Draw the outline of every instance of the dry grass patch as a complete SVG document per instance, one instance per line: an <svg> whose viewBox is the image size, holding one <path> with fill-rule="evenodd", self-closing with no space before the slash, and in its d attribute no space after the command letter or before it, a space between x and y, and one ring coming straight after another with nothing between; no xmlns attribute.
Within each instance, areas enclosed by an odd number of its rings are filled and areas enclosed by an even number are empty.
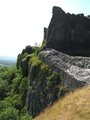
<svg viewBox="0 0 90 120"><path fill-rule="evenodd" d="M37 117L33 120L90 120L90 86L86 87L85 87L81 89L75 91L75 92L68 94L63 98L59 100L50 107L49 107L42 113Z"/></svg>

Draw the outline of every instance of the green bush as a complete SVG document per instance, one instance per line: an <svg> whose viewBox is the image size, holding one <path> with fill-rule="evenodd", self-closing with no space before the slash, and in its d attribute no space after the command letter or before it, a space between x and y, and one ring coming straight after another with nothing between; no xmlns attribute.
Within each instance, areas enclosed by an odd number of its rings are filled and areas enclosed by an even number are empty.
<svg viewBox="0 0 90 120"><path fill-rule="evenodd" d="M0 99L4 99L7 95L8 88L8 84L7 81L0 79Z"/></svg>
<svg viewBox="0 0 90 120"><path fill-rule="evenodd" d="M1 112L0 116L0 120L19 120L19 117L18 110L17 110L14 108L6 108L5 110Z"/></svg>
<svg viewBox="0 0 90 120"><path fill-rule="evenodd" d="M17 94L13 96L12 99L11 104L12 102L12 106L20 111L21 111L22 107L23 107L22 102L21 96L18 94Z"/></svg>
<svg viewBox="0 0 90 120"><path fill-rule="evenodd" d="M22 100L22 106L24 106L26 102L26 99L28 87L28 79L29 78L25 77L23 78L22 78L19 88L19 92L21 96Z"/></svg>
<svg viewBox="0 0 90 120"><path fill-rule="evenodd" d="M19 93L19 87L22 79L21 76L17 76L17 77L13 79L12 88L12 93L17 93L15 94Z"/></svg>
<svg viewBox="0 0 90 120"><path fill-rule="evenodd" d="M52 72L51 68L47 65L46 65L43 63L40 67L39 76L41 82L42 80L42 82L46 80L44 79L48 79L47 78L51 73Z"/></svg>
<svg viewBox="0 0 90 120"><path fill-rule="evenodd" d="M56 85L60 82L60 77L59 73L58 73L54 71L53 71L49 77L47 77L49 87L52 87Z"/></svg>
<svg viewBox="0 0 90 120"><path fill-rule="evenodd" d="M21 115L21 116L20 120L32 120L32 117L26 113L27 114Z"/></svg>
<svg viewBox="0 0 90 120"><path fill-rule="evenodd" d="M6 108L11 107L11 103L5 100L1 100L3 101L0 101L0 115L1 113L1 112L5 110Z"/></svg>
<svg viewBox="0 0 90 120"><path fill-rule="evenodd" d="M32 56L29 62L30 65L36 64L41 65L42 63L42 62L38 57L36 54L32 54Z"/></svg>

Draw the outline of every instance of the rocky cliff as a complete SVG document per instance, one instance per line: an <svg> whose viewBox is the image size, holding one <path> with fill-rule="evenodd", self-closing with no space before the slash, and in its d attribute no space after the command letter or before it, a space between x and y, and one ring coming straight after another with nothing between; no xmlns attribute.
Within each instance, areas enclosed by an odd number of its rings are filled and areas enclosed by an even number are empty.
<svg viewBox="0 0 90 120"><path fill-rule="evenodd" d="M45 64L48 64L53 70L58 72L60 75L61 80L61 84L62 84L70 91L71 91L79 87L81 87L85 85L90 84L90 57L79 57L75 56L75 57L67 55L52 49L48 49L50 50L43 51L40 53L39 54L40 59L44 59ZM62 75L61 73L62 71Z"/></svg>
<svg viewBox="0 0 90 120"><path fill-rule="evenodd" d="M57 7L53 7L53 15L48 28L47 31L46 30L47 34L47 46L48 48L52 48L64 53L71 55L72 55L76 56L74 55L86 56L90 56L90 21L89 17L86 17L82 14L74 15L76 14L65 13L61 8ZM46 35L46 34L45 32L45 37Z"/></svg>
<svg viewBox="0 0 90 120"><path fill-rule="evenodd" d="M67 92L72 91L76 89L84 86L90 84L90 57L84 57L86 56L90 56L90 19L82 14L75 15L73 14L65 13L61 8L57 7L53 7L53 15L50 23L48 29L44 27L44 40L42 45L41 48L28 46L23 50L21 54L19 54L17 64L17 68L21 70L22 74L24 77L28 77L28 90L26 100L26 104L28 112L34 117L48 106L52 104Z"/></svg>
<svg viewBox="0 0 90 120"><path fill-rule="evenodd" d="M26 104L27 102L27 108L30 114L34 117L39 113L45 109L45 108L53 103L58 99L68 92L73 91L76 89L90 84L90 57L71 56L65 54L57 51L53 49L48 49L44 51L41 51L36 57L35 55L30 58L30 62L28 80L28 88L27 99Z"/></svg>

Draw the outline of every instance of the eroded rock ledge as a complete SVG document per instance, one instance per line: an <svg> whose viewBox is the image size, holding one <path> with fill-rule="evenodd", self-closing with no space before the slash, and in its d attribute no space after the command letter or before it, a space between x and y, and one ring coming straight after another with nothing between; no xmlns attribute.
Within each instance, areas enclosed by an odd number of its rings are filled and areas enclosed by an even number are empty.
<svg viewBox="0 0 90 120"><path fill-rule="evenodd" d="M45 51L41 51L39 54L39 58L44 60L45 64L48 64L50 66L56 71L61 73L62 71L62 75L60 79L61 79L62 83L67 89L72 90L77 89L75 88L81 87L85 85L90 84L90 57L83 57L75 56L75 57L64 54L53 49L48 49Z"/></svg>

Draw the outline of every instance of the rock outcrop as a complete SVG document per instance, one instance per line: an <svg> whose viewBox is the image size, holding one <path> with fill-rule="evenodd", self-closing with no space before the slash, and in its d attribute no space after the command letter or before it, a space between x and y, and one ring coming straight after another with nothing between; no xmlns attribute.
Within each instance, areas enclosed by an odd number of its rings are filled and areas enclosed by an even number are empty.
<svg viewBox="0 0 90 120"><path fill-rule="evenodd" d="M90 56L90 19L82 14L75 15L73 14L65 13L61 8L57 7L53 7L53 15L50 23L48 29L44 27L44 40L41 48L38 49L33 52L33 49L29 50L32 47L26 47L28 48L22 51L25 57L27 52L29 54L33 53L33 54L19 62L19 66L21 66L21 69L24 76L28 76L28 91L27 95L26 102L27 109L32 116L34 117L49 105L51 105L56 100L66 93L68 91L73 91L77 88L79 88L90 84L90 57L79 57L82 56ZM19 59L24 58L19 56ZM27 71L28 67L30 69Z"/></svg>
<svg viewBox="0 0 90 120"><path fill-rule="evenodd" d="M38 64L35 60L35 63L32 65L30 67L28 79L29 79L28 82L28 86L27 101L26 100L27 109L32 116L34 117L39 113L45 109L48 105L50 105L57 99L61 96L65 94L66 93L66 89L61 87L61 82L59 73L54 71L47 65L39 61Z"/></svg>
<svg viewBox="0 0 90 120"><path fill-rule="evenodd" d="M64 53L71 55L88 56L90 56L90 19L89 19L82 14L75 15L73 14L68 13L66 14L61 8L57 7L53 7L53 15L47 31L47 43L46 47L48 48L52 48ZM46 37L46 32L45 35Z"/></svg>
<svg viewBox="0 0 90 120"><path fill-rule="evenodd" d="M62 53L52 49L48 49L50 50L43 51L40 53L39 54L40 59L44 60L42 59L44 59L45 64L48 64L53 70L59 72L57 73L61 73L60 74L61 83L70 91L75 90L75 89L83 86L86 85L90 84L90 57L73 57Z"/></svg>
<svg viewBox="0 0 90 120"><path fill-rule="evenodd" d="M22 55L26 53L31 54L34 52L33 48L29 45L27 46L26 47L26 48L22 50Z"/></svg>
<svg viewBox="0 0 90 120"><path fill-rule="evenodd" d="M53 103L67 92L72 91L73 91L78 88L80 88L86 85L89 85L90 83L90 57L81 57L77 56L73 57L57 51L53 49L46 49L45 51L41 51L38 56L39 57L38 60L36 58L32 58L35 59L34 63L30 65L29 69L28 80L28 90L26 102L27 109L32 116L34 117L37 115L47 107Z"/></svg>

